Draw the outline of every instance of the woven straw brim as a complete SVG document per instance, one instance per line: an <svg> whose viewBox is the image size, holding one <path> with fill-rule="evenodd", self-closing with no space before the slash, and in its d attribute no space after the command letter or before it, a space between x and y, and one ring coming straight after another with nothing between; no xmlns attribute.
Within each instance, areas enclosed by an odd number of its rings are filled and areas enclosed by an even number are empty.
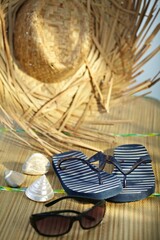
<svg viewBox="0 0 160 240"><path fill-rule="evenodd" d="M97 133L96 128L91 124L107 124L107 120L104 122L99 122L95 117L100 113L105 111L109 112L109 108L129 100L127 99L135 93L148 88L157 81L156 77L153 81L149 80L134 86L136 76L141 73L141 67L159 51L159 47L144 58L151 41L156 35L159 29L158 25L149 37L145 38L148 29L152 24L152 16L158 1L154 1L153 8L149 8L150 3L142 5L142 1L124 1L120 6L118 1L109 1L105 0L97 1L78 1L85 8L90 20L94 22L94 26L92 36L92 43L88 54L84 62L76 72L71 76L60 82L50 83L44 83L28 75L20 69L15 60L13 45L13 40L14 24L16 20L16 13L25 0L0 0L1 5L0 14L0 46L1 50L0 61L0 92L1 108L5 116L1 121L14 132L13 120L25 131L38 142L41 150L45 150L50 155L56 152L60 152L62 148L72 148L79 146L96 150L100 150L83 142L83 139L90 141L108 141L108 133ZM143 28L139 31L142 24L143 20ZM149 16L146 18L146 11Z"/></svg>

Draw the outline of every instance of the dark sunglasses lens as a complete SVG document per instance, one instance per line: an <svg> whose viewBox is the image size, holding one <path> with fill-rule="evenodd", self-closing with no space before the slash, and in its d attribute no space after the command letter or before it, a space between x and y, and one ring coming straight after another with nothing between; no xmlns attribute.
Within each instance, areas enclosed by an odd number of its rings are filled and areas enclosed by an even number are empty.
<svg viewBox="0 0 160 240"><path fill-rule="evenodd" d="M62 235L68 232L70 228L70 218L65 217L58 215L56 216L47 216L47 217L36 221L36 227L40 234L46 235L49 236L55 236Z"/></svg>
<svg viewBox="0 0 160 240"><path fill-rule="evenodd" d="M88 229L94 227L99 224L102 220L104 216L105 212L105 203L99 206L97 206L93 208L89 211L87 212L85 216L82 217L81 222L81 226L86 229Z"/></svg>

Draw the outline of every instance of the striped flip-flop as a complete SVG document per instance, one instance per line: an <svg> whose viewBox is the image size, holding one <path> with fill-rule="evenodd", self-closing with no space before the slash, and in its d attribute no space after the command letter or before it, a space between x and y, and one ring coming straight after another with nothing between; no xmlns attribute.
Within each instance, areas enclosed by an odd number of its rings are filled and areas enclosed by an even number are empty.
<svg viewBox="0 0 160 240"><path fill-rule="evenodd" d="M155 178L151 163L151 159L146 149L143 145L137 144L126 144L128 145L123 145L116 147L114 151L114 155L110 160L114 166L114 169L112 173L116 175L120 180L122 183L123 187L123 191L121 192L117 195L107 200L114 202L128 202L140 200L145 198L154 193L155 189Z"/></svg>
<svg viewBox="0 0 160 240"><path fill-rule="evenodd" d="M71 196L75 196L87 198L98 199L105 199L110 198L118 194L122 191L122 185L120 181L114 174L110 174L104 171L99 169L95 166L91 164L87 161L89 159L82 152L78 151L71 151L57 154L52 157L53 161L53 167L60 181L62 186L67 194Z"/></svg>

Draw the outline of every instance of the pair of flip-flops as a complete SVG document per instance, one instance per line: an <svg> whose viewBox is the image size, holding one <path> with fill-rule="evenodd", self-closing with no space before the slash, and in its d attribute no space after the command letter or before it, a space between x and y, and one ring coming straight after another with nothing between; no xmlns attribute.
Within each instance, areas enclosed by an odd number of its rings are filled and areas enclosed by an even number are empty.
<svg viewBox="0 0 160 240"><path fill-rule="evenodd" d="M59 154L53 155L53 167L64 189L68 195L73 196L77 196L86 198L101 199L105 199L109 201L118 202L126 202L135 201L146 198L154 192L155 188L155 177L153 172L151 163L151 159L146 149L143 145L137 144L130 144L126 145L122 145L115 148L113 156L108 156L101 152L99 152L90 158L88 159L82 152L78 151L71 151ZM107 163L114 165L114 169L111 174L106 172L104 168ZM98 166L94 163L98 161Z"/></svg>

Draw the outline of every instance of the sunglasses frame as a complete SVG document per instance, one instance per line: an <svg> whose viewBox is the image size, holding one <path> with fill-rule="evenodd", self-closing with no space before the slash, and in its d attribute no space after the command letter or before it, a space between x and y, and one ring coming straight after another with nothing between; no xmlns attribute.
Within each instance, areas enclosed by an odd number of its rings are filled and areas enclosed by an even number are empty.
<svg viewBox="0 0 160 240"><path fill-rule="evenodd" d="M97 226L103 219L105 214L106 208L106 201L104 200L86 199L78 197L73 197L67 196L60 198L46 204L44 205L47 207L48 207L64 199L70 199L77 200L84 203L91 203L95 205L85 211L81 212L73 210L57 210L49 212L44 212L30 215L30 223L32 226L36 231L38 233L41 235L49 237L57 237L66 234L71 230L72 226L75 221L79 221L80 225L84 230L93 228ZM49 216L59 216L68 219L69 217L70 221L69 226L66 232L62 233L63 234L50 235L43 233L41 233L37 227L36 222L37 220L41 220L47 217L51 217ZM89 212L98 206L102 206L100 205L104 205L104 212L103 216L99 222L95 225L88 228L86 228L81 224L81 220L84 216L87 217L87 216L88 211ZM78 214L78 216L73 216L59 215L63 213L71 213ZM90 216L88 216L89 218L93 218Z"/></svg>

